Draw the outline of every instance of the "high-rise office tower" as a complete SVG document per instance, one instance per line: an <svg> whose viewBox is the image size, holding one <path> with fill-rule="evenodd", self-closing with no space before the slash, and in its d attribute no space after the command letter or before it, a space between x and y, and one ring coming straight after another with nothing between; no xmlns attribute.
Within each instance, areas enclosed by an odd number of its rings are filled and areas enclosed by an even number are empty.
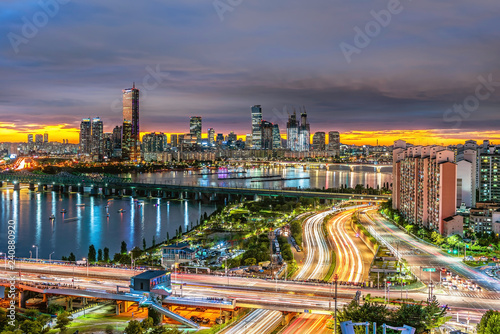
<svg viewBox="0 0 500 334"><path fill-rule="evenodd" d="M94 159L101 160L104 154L103 129L103 123L99 117L92 118L91 147L91 153Z"/></svg>
<svg viewBox="0 0 500 334"><path fill-rule="evenodd" d="M156 133L152 132L154 133L149 133L144 135L142 140L143 142L143 147L144 153L159 153L163 152L166 146L167 142L167 136L163 133Z"/></svg>
<svg viewBox="0 0 500 334"><path fill-rule="evenodd" d="M261 123L261 149L263 149L268 150L273 148L273 124L267 121L263 120Z"/></svg>
<svg viewBox="0 0 500 334"><path fill-rule="evenodd" d="M178 147L178 138L177 134L171 134L170 139L170 145L173 149L173 147Z"/></svg>
<svg viewBox="0 0 500 334"><path fill-rule="evenodd" d="M92 141L91 134L91 119L89 118L85 118L81 120L80 129L80 139L79 143L80 147L80 152L84 154L90 154L91 152L91 139Z"/></svg>
<svg viewBox="0 0 500 334"><path fill-rule="evenodd" d="M48 134L46 131L43 136L43 141L44 143L48 143Z"/></svg>
<svg viewBox="0 0 500 334"><path fill-rule="evenodd" d="M35 137L35 142L37 145L41 145L43 142L43 135L41 134L36 134Z"/></svg>
<svg viewBox="0 0 500 334"><path fill-rule="evenodd" d="M28 134L28 144L32 144L34 143L34 139L33 134Z"/></svg>
<svg viewBox="0 0 500 334"><path fill-rule="evenodd" d="M324 151L326 146L325 140L326 140L325 132L316 132L313 136L313 150L320 151Z"/></svg>
<svg viewBox="0 0 500 334"><path fill-rule="evenodd" d="M200 143L201 141L202 127L202 117L200 116L192 116L190 119L190 134L196 138L197 143Z"/></svg>
<svg viewBox="0 0 500 334"><path fill-rule="evenodd" d="M341 155L340 154L340 135L338 131L330 131L328 134L329 140L328 147L328 151L332 151L335 156Z"/></svg>
<svg viewBox="0 0 500 334"><path fill-rule="evenodd" d="M299 123L297 120L295 110L294 113L290 115L287 124L287 148L291 150L292 151L298 151L299 149Z"/></svg>
<svg viewBox="0 0 500 334"><path fill-rule="evenodd" d="M113 156L114 146L114 142L113 133L111 132L106 132L108 133L103 133L103 145L102 143L103 151L103 157L105 157L109 158Z"/></svg>
<svg viewBox="0 0 500 334"><path fill-rule="evenodd" d="M224 141L224 135L222 133L218 133L216 137L216 145L218 146L222 146L222 145Z"/></svg>
<svg viewBox="0 0 500 334"><path fill-rule="evenodd" d="M281 138L279 126L278 124L274 124L273 127L273 142L272 147L273 149L277 149L281 148Z"/></svg>
<svg viewBox="0 0 500 334"><path fill-rule="evenodd" d="M500 152L494 147L489 147L489 148L480 152L479 161L479 201L483 202L485 201L500 202Z"/></svg>
<svg viewBox="0 0 500 334"><path fill-rule="evenodd" d="M132 122L127 120L123 120L122 131L122 146L121 144L122 159L128 161L126 160L131 160L132 137L131 135L132 129Z"/></svg>
<svg viewBox="0 0 500 334"><path fill-rule="evenodd" d="M261 105L255 105L251 108L252 128L252 148L255 149L260 149L262 145L261 129L262 117L262 110Z"/></svg>
<svg viewBox="0 0 500 334"><path fill-rule="evenodd" d="M310 126L308 122L307 121L307 113L305 109L305 107L303 111L301 114L301 122L299 130L299 151L309 151L310 147Z"/></svg>
<svg viewBox="0 0 500 334"><path fill-rule="evenodd" d="M210 146L214 146L215 142L215 130L213 128L209 128L207 132L208 136L208 145Z"/></svg>
<svg viewBox="0 0 500 334"><path fill-rule="evenodd" d="M132 88L122 90L123 96L123 133L130 131L130 138L123 138L122 143L122 153L125 145L127 145L126 151L128 151L128 156L122 158L132 161L140 161L140 138L139 115L139 89L135 88L135 82Z"/></svg>

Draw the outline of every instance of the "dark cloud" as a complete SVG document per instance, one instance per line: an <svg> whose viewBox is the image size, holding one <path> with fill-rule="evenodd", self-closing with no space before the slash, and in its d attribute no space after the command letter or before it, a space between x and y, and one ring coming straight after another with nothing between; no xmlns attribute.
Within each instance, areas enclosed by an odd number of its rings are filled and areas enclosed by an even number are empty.
<svg viewBox="0 0 500 334"><path fill-rule="evenodd" d="M309 113L312 130L444 129L454 125L442 119L445 111L475 92L479 77L493 73L494 81L500 81L497 32L500 27L498 3L493 0L464 1L442 0L401 1L402 9L359 54L353 54L351 63L347 63L338 44L343 42L354 45L355 27L363 28L373 18L370 12L386 9L389 1L292 0L244 1L220 20L211 0L161 1L72 1L60 5L54 16L15 52L9 40L11 33L23 36L23 20L31 22L42 9L37 1L18 0L2 2L0 37L0 61L3 85L0 95L0 116L3 122L77 125L82 117L101 116L108 130L120 122L121 116L116 104L121 92L135 81L142 91L141 110L141 129L172 132L187 131L189 115L204 116L204 127L214 127L217 131L247 133L250 128L250 105L262 103L266 119L279 123L283 130L286 120L285 105L290 112L304 105ZM498 112L500 92L496 91L460 124L461 129L490 130L499 128ZM161 79L157 87L148 75L157 65L162 71Z"/></svg>

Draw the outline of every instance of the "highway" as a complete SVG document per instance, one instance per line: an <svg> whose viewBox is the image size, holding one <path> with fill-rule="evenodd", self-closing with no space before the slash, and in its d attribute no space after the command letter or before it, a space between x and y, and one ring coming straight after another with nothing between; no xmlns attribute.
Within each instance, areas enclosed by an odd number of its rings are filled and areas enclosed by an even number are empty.
<svg viewBox="0 0 500 334"><path fill-rule="evenodd" d="M333 213L333 211L327 211L315 214L305 220L303 224L303 232L304 250L306 253L306 258L304 263L295 277L296 280L322 280L329 270L331 263L331 251L323 232L323 221L326 216Z"/></svg>
<svg viewBox="0 0 500 334"><path fill-rule="evenodd" d="M462 263L462 257L453 257L441 251L438 247L421 241L412 237L401 230L393 223L389 221L382 216L375 210L369 210L364 217L376 230L379 235L389 240L395 245L400 248L400 252L405 259L416 269L421 267L448 268L478 284L488 291L500 292L500 281L497 280ZM418 269L417 274L423 281L428 281L428 273L421 273ZM439 281L439 272L430 277L434 282Z"/></svg>
<svg viewBox="0 0 500 334"><path fill-rule="evenodd" d="M222 276L186 274L173 275L174 293L180 294L178 283L188 284L183 287L183 295L197 297L226 297L237 300L237 305L246 304L269 308L273 306L282 308L311 309L327 311L331 310L332 294L332 284L318 284L314 283L266 280L249 278L232 277L228 279ZM76 280L84 279L84 283L77 281L78 286L84 285L97 290L116 290L117 285L123 287L128 285L132 271L112 268L89 267L90 278L86 279L86 268L57 265L52 265L50 271L47 264L19 263L15 265L22 268L22 281L28 279L40 282L53 282L53 278L64 279L64 283L71 283L74 267ZM458 308L464 312L479 310L498 309L500 294L492 292L473 293L465 295L436 294L440 303L450 305L454 311ZM353 297L356 290L360 290L364 294L369 293L373 296L384 297L384 291L370 288L351 288L339 285L338 290L340 305L349 302ZM428 294L424 291L409 291L408 297L417 300L426 300ZM0 266L0 277L6 277L12 275L12 271L2 272ZM40 269L44 271L47 277L38 279ZM391 293L399 294L399 289L392 289ZM36 274L28 274L27 270L31 271L38 270ZM15 277L20 281L18 275Z"/></svg>
<svg viewBox="0 0 500 334"><path fill-rule="evenodd" d="M256 334L264 334L271 333L280 323L282 319L282 313L278 311L259 309L252 312L233 326L226 330L222 333L229 334L237 334L241 333Z"/></svg>
<svg viewBox="0 0 500 334"><path fill-rule="evenodd" d="M353 237L346 230L345 225L350 221L352 214L355 212L355 208L341 213L332 218L328 223L328 230L333 239L333 243L335 247L336 259L336 267L334 272L338 277L338 281L351 282L362 282L363 280L364 267L362 255L360 251L353 241Z"/></svg>
<svg viewBox="0 0 500 334"><path fill-rule="evenodd" d="M328 323L332 316L307 313L303 313L291 322L281 334L331 334L333 331L327 328Z"/></svg>

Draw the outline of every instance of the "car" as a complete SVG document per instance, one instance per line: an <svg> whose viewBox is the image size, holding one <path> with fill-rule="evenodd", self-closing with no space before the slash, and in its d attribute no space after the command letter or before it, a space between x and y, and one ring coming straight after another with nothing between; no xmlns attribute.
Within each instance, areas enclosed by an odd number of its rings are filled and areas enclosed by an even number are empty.
<svg viewBox="0 0 500 334"><path fill-rule="evenodd" d="M447 271L445 267L442 267L441 270L441 272L445 273Z"/></svg>

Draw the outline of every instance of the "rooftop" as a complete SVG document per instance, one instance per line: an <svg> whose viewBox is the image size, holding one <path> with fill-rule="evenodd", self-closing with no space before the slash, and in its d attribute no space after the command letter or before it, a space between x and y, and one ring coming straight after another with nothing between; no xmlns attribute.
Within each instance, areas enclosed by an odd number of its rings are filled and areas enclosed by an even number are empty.
<svg viewBox="0 0 500 334"><path fill-rule="evenodd" d="M132 277L135 279L151 279L159 277L164 275L168 272L164 270L149 270Z"/></svg>

